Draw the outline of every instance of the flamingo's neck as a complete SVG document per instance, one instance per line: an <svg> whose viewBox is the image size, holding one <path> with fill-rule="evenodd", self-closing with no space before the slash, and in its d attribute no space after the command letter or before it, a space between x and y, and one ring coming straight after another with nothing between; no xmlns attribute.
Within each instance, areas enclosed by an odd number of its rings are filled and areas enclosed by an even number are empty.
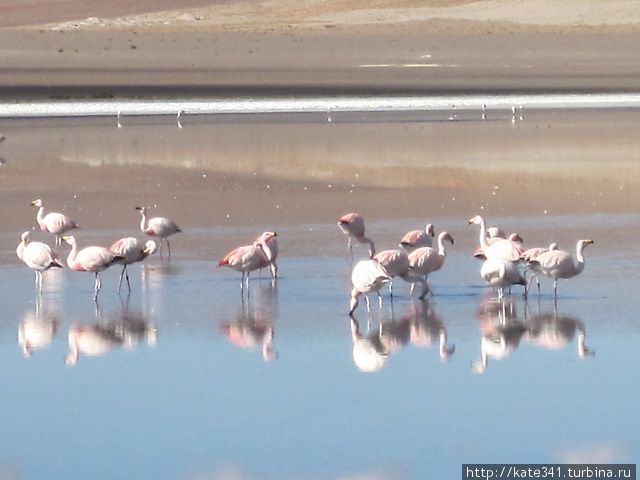
<svg viewBox="0 0 640 480"><path fill-rule="evenodd" d="M146 214L145 212L141 210L140 213L141 213L141 217L140 228L143 233L147 233L146 230L145 224L146 222Z"/></svg>
<svg viewBox="0 0 640 480"><path fill-rule="evenodd" d="M42 227L43 223L44 215L44 206L40 206L37 213L36 219L38 224Z"/></svg>
<svg viewBox="0 0 640 480"><path fill-rule="evenodd" d="M479 241L482 248L482 249L486 249L489 246L487 241L486 224L483 218L481 216L480 219L480 232Z"/></svg>
<svg viewBox="0 0 640 480"><path fill-rule="evenodd" d="M75 269L75 262L78 250L77 243L74 241L71 245L71 250L68 255L67 260L67 264L69 268L74 269Z"/></svg>
<svg viewBox="0 0 640 480"><path fill-rule="evenodd" d="M438 252L439 256L444 257L446 254L446 250L443 242L444 238L444 232L439 235L437 240L438 246Z"/></svg>
<svg viewBox="0 0 640 480"><path fill-rule="evenodd" d="M574 266L577 274L581 273L584 268L585 264L585 259L583 253L584 247L584 243L580 242L578 242L576 249L576 258L577 262Z"/></svg>

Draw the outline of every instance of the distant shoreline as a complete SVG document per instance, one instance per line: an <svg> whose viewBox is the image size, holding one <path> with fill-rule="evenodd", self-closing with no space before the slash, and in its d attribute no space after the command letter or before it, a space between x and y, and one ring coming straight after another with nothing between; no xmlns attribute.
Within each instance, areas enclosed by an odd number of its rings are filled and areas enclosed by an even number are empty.
<svg viewBox="0 0 640 480"><path fill-rule="evenodd" d="M248 114L279 114L320 113L325 115L330 123L332 114L368 113L381 115L399 112L446 113L453 115L449 119L454 120L457 114L485 118L498 114L504 117L509 114L519 118L527 111L615 109L640 109L640 92L600 93L579 93L470 94L404 95L271 95L187 97L172 96L93 98L48 98L0 99L0 119L60 117L158 116Z"/></svg>

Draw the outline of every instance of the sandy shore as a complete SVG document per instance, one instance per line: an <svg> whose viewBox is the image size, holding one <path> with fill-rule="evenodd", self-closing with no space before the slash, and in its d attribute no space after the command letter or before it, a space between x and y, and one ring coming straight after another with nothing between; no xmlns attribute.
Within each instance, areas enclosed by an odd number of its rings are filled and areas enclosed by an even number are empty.
<svg viewBox="0 0 640 480"><path fill-rule="evenodd" d="M179 90L198 89L316 91L522 90L547 89L636 90L640 76L640 11L634 1L617 0L595 4L586 0L524 3L515 0L398 2L354 1L281 1L183 2L179 12L167 0L150 0L131 6L127 2L63 1L50 9L40 0L26 2L10 1L4 5L0 22L0 87L5 95L30 90L52 93L85 91L95 95L119 90L146 94L150 89Z"/></svg>

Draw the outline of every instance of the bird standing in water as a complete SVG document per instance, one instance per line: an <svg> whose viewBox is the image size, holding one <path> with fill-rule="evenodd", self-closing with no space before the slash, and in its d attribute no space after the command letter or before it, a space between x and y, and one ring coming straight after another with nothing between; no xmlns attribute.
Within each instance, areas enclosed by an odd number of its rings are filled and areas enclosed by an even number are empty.
<svg viewBox="0 0 640 480"><path fill-rule="evenodd" d="M361 243L365 243L369 245L369 257L372 258L375 254L375 248L374 243L372 240L365 236L365 226L363 217L356 213L348 213L341 217L338 223L339 227L348 238L348 247L353 258L352 238Z"/></svg>
<svg viewBox="0 0 640 480"><path fill-rule="evenodd" d="M45 243L30 241L30 232L26 231L21 235L21 240L16 249L16 253L19 259L29 267L35 271L35 276L36 288L38 292L42 292L42 272L54 267L61 268L64 266L57 254Z"/></svg>
<svg viewBox="0 0 640 480"><path fill-rule="evenodd" d="M89 272L95 272L94 301L97 301L98 294L101 284L99 273L105 270L110 266L125 258L114 253L106 248L98 246L92 246L83 248L79 250L76 239L72 236L63 236L62 239L68 243L72 248L67 258L67 264L69 268L76 271Z"/></svg>
<svg viewBox="0 0 640 480"><path fill-rule="evenodd" d="M123 267L119 281L118 292L120 292L123 278L126 278L129 293L131 291L130 282L127 270L127 266L133 263L140 262L156 251L156 244L152 239L143 244L137 239L133 237L126 237L115 242L109 249L109 250L123 258L117 262L123 265Z"/></svg>
<svg viewBox="0 0 640 480"><path fill-rule="evenodd" d="M55 245L61 245L61 236L67 232L78 227L76 222L66 215L56 212L51 212L45 215L43 202L41 199L37 199L30 203L31 205L39 208L36 216L36 220L42 232L51 233L55 235Z"/></svg>
<svg viewBox="0 0 640 480"><path fill-rule="evenodd" d="M155 236L160 238L160 254L162 259L162 245L163 241L167 243L169 261L171 257L171 251L168 237L174 234L182 231L174 221L164 217L152 217L147 220L146 213L146 207L138 206L134 208L140 212L141 216L140 230L144 233L151 236Z"/></svg>

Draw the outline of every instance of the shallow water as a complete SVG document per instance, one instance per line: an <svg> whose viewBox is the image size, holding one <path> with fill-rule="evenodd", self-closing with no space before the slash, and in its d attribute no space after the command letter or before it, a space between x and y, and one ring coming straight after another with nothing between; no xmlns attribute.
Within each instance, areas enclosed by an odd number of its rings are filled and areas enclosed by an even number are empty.
<svg viewBox="0 0 640 480"><path fill-rule="evenodd" d="M580 277L561 283L555 307L549 281L543 281L543 295L525 301L517 288L502 306L478 277L480 262L470 257L479 232L466 222L482 205L444 208L432 217L437 229L449 231L455 238L443 269L430 279L434 294L423 303L409 296L406 284L396 281L393 305L386 296L382 310L373 301L370 318L363 303L355 312L356 326L347 315L350 263L344 238L335 225L332 202L350 195L315 192L329 213L304 219L303 211L279 217L271 205L247 224L189 218L183 235L172 237L172 262L155 255L131 270L131 296L116 294L119 268L105 271L98 306L92 301L93 275L64 270L44 273L44 294L36 296L32 272L19 263L13 252L21 231L32 226L34 211L27 206L36 190L25 181L24 191L6 189L1 196L14 210L2 213L11 230L0 233L0 273L4 287L0 292L0 374L5 386L0 402L0 475L9 478L135 478L242 479L457 478L462 463L487 462L631 463L640 457L637 433L640 425L636 411L638 364L633 352L640 338L636 289L640 275L632 263L640 252L635 240L640 214L632 204L620 205L621 213L587 212L569 205L564 212L500 213L500 198L488 209L489 222L520 233L530 247L559 241L560 247L573 250L577 238L594 238L595 244L586 251L587 265ZM86 217L76 235L84 243L108 245L117 237L136 233L137 219L129 197L113 186L85 191L78 201L85 210L76 210L70 187L61 176L51 175L51 197L62 198L79 216L92 207L100 211L106 227ZM223 252L269 228L277 229L280 240L279 279L272 284L267 271L251 281L248 298L241 296L239 273L214 267ZM419 205L402 216L391 206L376 213L366 227L380 249L393 247L402 233L425 224ZM233 218L245 216L242 205L227 205L215 189L209 195L211 217L230 211ZM371 209L377 189L352 198L346 209ZM95 340L71 356L68 338L80 332ZM170 189L161 200L179 224L180 211L167 201L175 192ZM411 203L399 189L384 193L404 206ZM104 164L91 172L97 178L106 179L111 171ZM280 192L283 199L296 198L292 186ZM26 333L31 342L26 349L15 340ZM354 249L356 260L367 255L364 247ZM488 360L481 369L483 337ZM248 186L252 198L267 194ZM116 195L115 206L106 207L108 197Z"/></svg>

